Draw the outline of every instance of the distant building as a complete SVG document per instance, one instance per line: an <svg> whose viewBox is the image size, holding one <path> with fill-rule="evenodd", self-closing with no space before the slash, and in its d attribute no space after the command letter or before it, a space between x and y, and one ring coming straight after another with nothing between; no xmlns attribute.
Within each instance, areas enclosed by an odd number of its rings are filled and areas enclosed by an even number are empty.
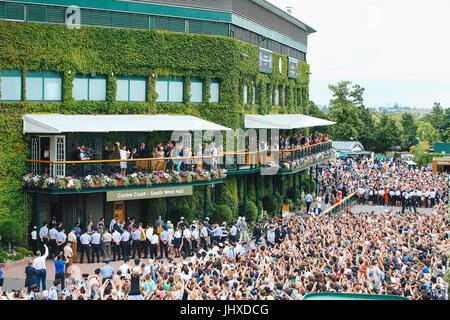
<svg viewBox="0 0 450 320"><path fill-rule="evenodd" d="M349 157L356 158L361 156L368 155L371 153L367 151L366 152L363 145L358 141L333 141L332 143L332 147L337 151L344 157Z"/></svg>

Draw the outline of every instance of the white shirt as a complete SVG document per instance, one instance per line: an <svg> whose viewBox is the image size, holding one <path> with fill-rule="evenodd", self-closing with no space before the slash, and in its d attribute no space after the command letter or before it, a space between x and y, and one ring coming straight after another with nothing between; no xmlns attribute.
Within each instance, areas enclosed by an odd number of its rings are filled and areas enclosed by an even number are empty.
<svg viewBox="0 0 450 320"><path fill-rule="evenodd" d="M146 238L150 240L153 234L153 228L151 227L147 229L146 230L145 235L146 233Z"/></svg>
<svg viewBox="0 0 450 320"><path fill-rule="evenodd" d="M33 267L37 270L47 269L46 268L45 261L48 255L48 247L45 248L45 254L43 255L44 256L36 257L33 262Z"/></svg>
<svg viewBox="0 0 450 320"><path fill-rule="evenodd" d="M129 273L128 272L130 267L127 263L122 264L119 268L120 271L121 269L122 274L120 275L125 276Z"/></svg>
<svg viewBox="0 0 450 320"><path fill-rule="evenodd" d="M190 230L186 228L183 232L183 237L184 237L189 240L190 240L191 236L191 234Z"/></svg>
<svg viewBox="0 0 450 320"><path fill-rule="evenodd" d="M158 244L158 240L159 238L157 234L153 234L150 239L151 244L156 245Z"/></svg>
<svg viewBox="0 0 450 320"><path fill-rule="evenodd" d="M37 240L37 234L36 230L34 230L31 232L31 236L32 240Z"/></svg>

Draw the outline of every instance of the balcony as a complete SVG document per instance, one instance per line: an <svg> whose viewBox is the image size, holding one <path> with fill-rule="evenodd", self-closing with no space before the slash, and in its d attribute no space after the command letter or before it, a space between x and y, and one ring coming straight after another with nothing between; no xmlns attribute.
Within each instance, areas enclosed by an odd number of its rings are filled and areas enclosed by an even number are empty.
<svg viewBox="0 0 450 320"><path fill-rule="evenodd" d="M25 160L28 167L29 173L23 177L23 187L28 190L45 189L63 189L77 191L88 189L99 190L103 188L145 186L168 184L207 184L221 181L228 175L258 173L263 168L270 168L274 170L273 174L289 174L298 172L327 160L335 156L330 141L322 143L286 150L268 150L251 152L244 150L228 152L215 156L199 156L164 158L129 159L70 161L57 161Z"/></svg>

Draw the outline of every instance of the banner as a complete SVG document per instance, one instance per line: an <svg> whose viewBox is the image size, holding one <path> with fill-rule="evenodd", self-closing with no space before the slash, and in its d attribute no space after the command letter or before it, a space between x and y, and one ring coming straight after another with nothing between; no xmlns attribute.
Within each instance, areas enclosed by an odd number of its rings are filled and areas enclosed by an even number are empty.
<svg viewBox="0 0 450 320"><path fill-rule="evenodd" d="M261 72L268 73L272 73L272 51L261 48L259 48L259 71Z"/></svg>
<svg viewBox="0 0 450 320"><path fill-rule="evenodd" d="M185 196L193 194L193 186L182 186L178 187L152 188L142 189L111 191L107 192L107 202L114 201L135 200L144 199L161 198L166 197Z"/></svg>
<svg viewBox="0 0 450 320"><path fill-rule="evenodd" d="M299 74L298 67L298 60L294 58L288 57L288 78L293 78L298 79Z"/></svg>

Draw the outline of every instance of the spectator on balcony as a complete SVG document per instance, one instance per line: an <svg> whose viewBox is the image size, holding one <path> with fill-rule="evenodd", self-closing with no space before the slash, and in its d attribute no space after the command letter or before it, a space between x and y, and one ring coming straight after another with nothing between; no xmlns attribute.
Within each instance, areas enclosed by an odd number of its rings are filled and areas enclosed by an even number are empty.
<svg viewBox="0 0 450 320"><path fill-rule="evenodd" d="M91 160L90 159L88 156L87 150L85 146L86 145L82 145L80 148L79 156L81 161Z"/></svg>
<svg viewBox="0 0 450 320"><path fill-rule="evenodd" d="M121 160L125 160L129 158L129 153L127 150L126 146L124 145L120 151L119 150ZM120 164L120 172L122 176L126 175L127 166L127 162L125 161L121 161Z"/></svg>
<svg viewBox="0 0 450 320"><path fill-rule="evenodd" d="M147 149L145 145L145 143L141 143L139 147L138 153L138 157L141 158L149 158L149 154Z"/></svg>

